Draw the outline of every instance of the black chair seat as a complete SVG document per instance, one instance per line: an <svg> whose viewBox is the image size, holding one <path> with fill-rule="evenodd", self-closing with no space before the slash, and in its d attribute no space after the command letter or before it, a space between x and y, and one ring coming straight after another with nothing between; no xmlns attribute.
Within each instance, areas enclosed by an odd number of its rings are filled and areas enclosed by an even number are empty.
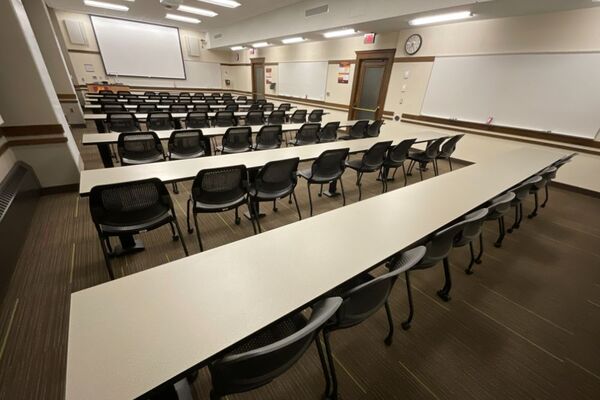
<svg viewBox="0 0 600 400"><path fill-rule="evenodd" d="M218 151L224 154L241 153L250 151L250 148L245 147L243 148L233 148L229 147L217 146L217 151Z"/></svg>
<svg viewBox="0 0 600 400"><path fill-rule="evenodd" d="M305 169L307 170L298 171L298 175L304 178L313 183L328 183L339 178L340 174L338 173L330 175L316 175L318 174L313 175L311 169Z"/></svg>
<svg viewBox="0 0 600 400"><path fill-rule="evenodd" d="M295 186L291 185L289 187L275 191L263 192L265 191L258 191L254 188L250 188L249 193L252 197L260 201L267 201L274 200L290 195L294 190Z"/></svg>
<svg viewBox="0 0 600 400"><path fill-rule="evenodd" d="M203 150L201 150L196 152L190 153L181 154L173 152L170 153L170 160L179 160L193 158L202 157L206 155L206 152Z"/></svg>
<svg viewBox="0 0 600 400"><path fill-rule="evenodd" d="M427 157L427 155L425 151L417 150L411 150L409 153L408 158L421 162L426 162L431 161L431 159Z"/></svg>
<svg viewBox="0 0 600 400"><path fill-rule="evenodd" d="M379 166L375 166L372 168L366 167L368 166L363 165L362 160L347 160L346 162L346 166L354 170L364 172L373 172L379 169Z"/></svg>
<svg viewBox="0 0 600 400"><path fill-rule="evenodd" d="M216 211L223 211L237 207L238 207L246 203L247 199L245 194L237 199L229 201L229 202L214 204L197 201L194 202L194 207L196 210L209 211L213 210Z"/></svg>
<svg viewBox="0 0 600 400"><path fill-rule="evenodd" d="M280 145L270 145L258 144L255 146L255 150L265 150L276 149L280 148Z"/></svg>
<svg viewBox="0 0 600 400"><path fill-rule="evenodd" d="M155 162L164 161L164 156L160 154L153 154L153 155L145 158L141 158L133 159L126 157L122 157L122 163L124 164L133 165L137 165L151 163Z"/></svg>
<svg viewBox="0 0 600 400"><path fill-rule="evenodd" d="M173 216L169 209L161 209L155 206L156 210L153 210L157 213L151 217L148 217L149 210L145 209L138 213L134 212L128 212L125 218L118 218L124 216L121 214L117 214L106 217L104 223L98 225L103 233L111 235L123 233L133 233L145 230L150 230L159 227L172 220L173 220Z"/></svg>

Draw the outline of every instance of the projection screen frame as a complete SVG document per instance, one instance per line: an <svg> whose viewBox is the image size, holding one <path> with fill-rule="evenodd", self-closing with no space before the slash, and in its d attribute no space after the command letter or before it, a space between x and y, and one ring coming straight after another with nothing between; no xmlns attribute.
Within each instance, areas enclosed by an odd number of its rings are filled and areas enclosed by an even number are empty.
<svg viewBox="0 0 600 400"><path fill-rule="evenodd" d="M179 27L175 26L140 21L123 18L94 14L89 14L90 23L94 34L94 38L96 42L104 70L106 76L119 76L128 77L145 78L158 79L181 80L187 80L187 74L183 52ZM97 33L91 17L97 17L101 18L119 20L149 25L160 26L169 28L173 28L177 30L177 40L183 68L183 78L177 78L161 76L136 75L126 74L108 74L100 45L98 39Z"/></svg>

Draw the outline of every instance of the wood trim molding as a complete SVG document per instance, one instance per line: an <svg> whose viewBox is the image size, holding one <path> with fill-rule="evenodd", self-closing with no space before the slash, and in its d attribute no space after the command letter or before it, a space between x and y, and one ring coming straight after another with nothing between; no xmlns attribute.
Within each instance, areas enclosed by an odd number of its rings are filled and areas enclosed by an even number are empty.
<svg viewBox="0 0 600 400"><path fill-rule="evenodd" d="M450 129L453 131L500 139L513 141L530 144L545 146L567 150L575 152L595 155L600 156L600 151L595 151L597 150L569 146L556 143L543 142L514 136L507 136L499 134L478 131L446 126L423 122L415 121L407 119L402 119L403 122L421 126L443 129Z"/></svg>
<svg viewBox="0 0 600 400"><path fill-rule="evenodd" d="M5 143L10 147L26 146L33 145L54 144L63 143L67 142L67 138L63 136L63 137L44 138L36 139L24 139L12 140Z"/></svg>
<svg viewBox="0 0 600 400"><path fill-rule="evenodd" d="M58 124L53 124L51 125L34 125L12 126L4 126L0 127L0 134L1 134L7 137L22 136L48 135L55 134L63 134L64 132L62 125Z"/></svg>
<svg viewBox="0 0 600 400"><path fill-rule="evenodd" d="M564 183L553 180L553 181L550 182L550 185L555 187L561 189L578 193L589 196L595 198L599 198L600 200L600 192Z"/></svg>
<svg viewBox="0 0 600 400"><path fill-rule="evenodd" d="M0 145L0 158L7 149L8 151L9 146L9 142L5 142Z"/></svg>
<svg viewBox="0 0 600 400"><path fill-rule="evenodd" d="M100 52L99 51L89 50L70 49L69 49L66 51L70 53L75 53L92 54L98 54L99 56Z"/></svg>
<svg viewBox="0 0 600 400"><path fill-rule="evenodd" d="M356 64L356 60L354 59L348 59L344 60L329 60L328 63L329 65L333 65L341 63L345 63Z"/></svg>
<svg viewBox="0 0 600 400"><path fill-rule="evenodd" d="M265 62L265 58L263 57L255 57L250 59L252 65L253 64L264 64Z"/></svg>
<svg viewBox="0 0 600 400"><path fill-rule="evenodd" d="M78 192L79 188L79 184L78 183L76 184L70 184L57 186L45 187L41 188L40 194L43 195L58 194L63 193L74 192Z"/></svg>
<svg viewBox="0 0 600 400"><path fill-rule="evenodd" d="M512 135L555 142L564 143L600 149L600 141L596 141L592 139L581 138L557 133L549 133L541 131L498 125L490 125L481 123L450 119L421 115L403 114L401 118L438 124L448 125L448 126L478 130Z"/></svg>
<svg viewBox="0 0 600 400"><path fill-rule="evenodd" d="M57 95L58 99L62 101L63 100L77 100L77 96L74 94L69 94L71 93L65 94L57 93Z"/></svg>
<svg viewBox="0 0 600 400"><path fill-rule="evenodd" d="M251 66L251 64L249 63L220 63L221 66Z"/></svg>
<svg viewBox="0 0 600 400"><path fill-rule="evenodd" d="M394 62L396 63L400 63L421 62L434 62L435 60L435 56L417 56L413 57L398 57L394 58Z"/></svg>

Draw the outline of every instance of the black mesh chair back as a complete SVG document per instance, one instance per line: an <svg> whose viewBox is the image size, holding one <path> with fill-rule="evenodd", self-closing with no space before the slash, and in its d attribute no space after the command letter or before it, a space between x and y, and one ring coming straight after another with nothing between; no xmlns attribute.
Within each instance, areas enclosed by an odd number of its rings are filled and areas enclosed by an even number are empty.
<svg viewBox="0 0 600 400"><path fill-rule="evenodd" d="M292 193L297 183L297 170L299 162L299 157L274 161L269 162L262 167L257 174L254 186L256 190L256 197L264 199L272 199L284 197Z"/></svg>
<svg viewBox="0 0 600 400"><path fill-rule="evenodd" d="M239 109L239 105L235 103L231 103L227 104L224 110L225 111L237 112Z"/></svg>
<svg viewBox="0 0 600 400"><path fill-rule="evenodd" d="M232 204L238 204L246 198L248 182L247 168L243 165L237 165L235 166L201 170L197 175L193 182L191 191L192 197L192 201L202 208L209 209L214 209L216 205L225 208Z"/></svg>
<svg viewBox="0 0 600 400"><path fill-rule="evenodd" d="M321 109L313 109L308 116L308 122L322 122L322 118L324 111Z"/></svg>
<svg viewBox="0 0 600 400"><path fill-rule="evenodd" d="M248 109L250 111L257 111L261 110L261 105L257 103L252 103Z"/></svg>
<svg viewBox="0 0 600 400"><path fill-rule="evenodd" d="M110 131L117 132L131 132L140 131L140 125L134 113L111 113L107 115L107 125Z"/></svg>
<svg viewBox="0 0 600 400"><path fill-rule="evenodd" d="M184 114L188 112L188 108L187 105L183 104L171 104L169 107L170 114L171 113L184 113Z"/></svg>
<svg viewBox="0 0 600 400"><path fill-rule="evenodd" d="M261 105L261 110L265 112L272 112L274 109L274 104L272 103L266 103Z"/></svg>
<svg viewBox="0 0 600 400"><path fill-rule="evenodd" d="M285 111L290 111L291 109L291 104L289 103L280 103L278 107L278 110Z"/></svg>
<svg viewBox="0 0 600 400"><path fill-rule="evenodd" d="M192 102L192 98L190 97L180 97L177 102L178 104L182 104L187 105L193 104Z"/></svg>
<svg viewBox="0 0 600 400"><path fill-rule="evenodd" d="M127 98L127 103L130 104L142 104L146 102L145 99L133 98L129 98L128 100Z"/></svg>
<svg viewBox="0 0 600 400"><path fill-rule="evenodd" d="M170 95L170 93L168 92L162 91L157 94L162 97L166 97Z"/></svg>
<svg viewBox="0 0 600 400"><path fill-rule="evenodd" d="M556 177L558 169L556 166L550 166L541 171L538 175L542 177L542 181L539 183L534 185L535 189L540 189L545 186L553 179Z"/></svg>
<svg viewBox="0 0 600 400"><path fill-rule="evenodd" d="M295 364L317 338L318 334L323 326L334 314L340 305L342 300L338 297L323 299L312 307L312 313L308 321L302 313L297 313L271 325L254 334L237 345L226 355L209 365L212 383L211 398L216 399L230 394L244 392L266 385L285 372Z"/></svg>
<svg viewBox="0 0 600 400"><path fill-rule="evenodd" d="M375 277L369 274L365 274L354 279L344 286L349 288L343 287L340 296L343 300L342 304L337 311L335 315L326 325L327 330L345 329L356 325L364 321L384 306L399 275L411 269L422 259L425 254L426 250L424 246L419 246L415 248L407 251L397 258L397 261L391 265L390 271L382 275Z"/></svg>
<svg viewBox="0 0 600 400"><path fill-rule="evenodd" d="M297 110L296 109L290 118L290 122L293 123L304 123L306 122L307 114L307 110Z"/></svg>
<svg viewBox="0 0 600 400"><path fill-rule="evenodd" d="M484 221L485 221L489 211L487 208L482 208L466 215L463 219L463 228L460 233L455 239L454 246L459 247L464 245L470 242L479 237L482 231Z"/></svg>
<svg viewBox="0 0 600 400"><path fill-rule="evenodd" d="M159 100L160 102L161 98L159 95L151 95L147 97L149 98L147 99L152 100Z"/></svg>
<svg viewBox="0 0 600 400"><path fill-rule="evenodd" d="M275 124L280 125L285 123L286 116L285 111L277 110L271 112L268 118L268 123L271 124Z"/></svg>
<svg viewBox="0 0 600 400"><path fill-rule="evenodd" d="M340 126L340 122L330 122L320 129L318 134L319 142L322 143L328 142L332 142L337 140L337 132Z"/></svg>
<svg viewBox="0 0 600 400"><path fill-rule="evenodd" d="M263 150L280 148L282 141L282 125L268 125L262 127L258 133L256 137L256 141L255 150Z"/></svg>
<svg viewBox="0 0 600 400"><path fill-rule="evenodd" d="M206 98L206 101L205 99L206 104L212 105L216 105L218 104L218 100L214 98Z"/></svg>
<svg viewBox="0 0 600 400"><path fill-rule="evenodd" d="M168 105L176 103L177 102L173 99L163 98L162 97L160 103L164 105Z"/></svg>
<svg viewBox="0 0 600 400"><path fill-rule="evenodd" d="M415 143L416 139L407 139L402 141L397 145L390 148L387 155L384 165L392 168L401 166L406 160L408 156L409 151L413 144Z"/></svg>
<svg viewBox="0 0 600 400"><path fill-rule="evenodd" d="M265 121L264 112L260 110L256 110L254 111L250 111L246 114L245 121L246 125L263 125Z"/></svg>
<svg viewBox="0 0 600 400"><path fill-rule="evenodd" d="M190 97L190 92L180 92L179 95L180 99L182 97Z"/></svg>
<svg viewBox="0 0 600 400"><path fill-rule="evenodd" d="M244 96L238 96L237 100L241 102L243 101L243 102L247 101L247 96L243 95Z"/></svg>
<svg viewBox="0 0 600 400"><path fill-rule="evenodd" d="M232 98L232 94L230 93L223 93L222 96L223 99L228 98Z"/></svg>
<svg viewBox="0 0 600 400"><path fill-rule="evenodd" d="M102 98L98 99L98 103L101 104L122 104L117 101L116 94L113 98L113 96L106 96Z"/></svg>
<svg viewBox="0 0 600 400"><path fill-rule="evenodd" d="M146 123L148 130L171 130L176 128L175 123L170 113L171 112L163 112L160 111L148 113L146 120Z"/></svg>
<svg viewBox="0 0 600 400"><path fill-rule="evenodd" d="M126 94L121 96L124 98L125 99L137 99L139 98L138 95L130 94ZM122 95L118 95L120 96Z"/></svg>
<svg viewBox="0 0 600 400"><path fill-rule="evenodd" d="M133 165L151 163L165 160L162 144L160 140L154 131L140 133L134 132L127 132L119 134L117 146L118 152L122 165Z"/></svg>
<svg viewBox="0 0 600 400"><path fill-rule="evenodd" d="M301 128L297 131L295 139L292 143L293 145L298 146L318 143L318 134L321 128L319 123L306 123L301 126Z"/></svg>
<svg viewBox="0 0 600 400"><path fill-rule="evenodd" d="M265 99L259 99L255 100L255 103L261 105L261 106L267 103L267 100Z"/></svg>
<svg viewBox="0 0 600 400"><path fill-rule="evenodd" d="M169 159L171 160L195 158L211 155L210 144L209 140L203 136L202 130L197 129L195 130L176 130L171 133L168 144Z"/></svg>
<svg viewBox="0 0 600 400"><path fill-rule="evenodd" d="M513 204L519 203L526 198L529 194L532 187L542 181L542 177L538 175L527 180L511 190L515 194L515 198L513 200Z"/></svg>
<svg viewBox="0 0 600 400"><path fill-rule="evenodd" d="M105 89L101 90L98 93L102 95L109 94L113 94L115 93L111 90Z"/></svg>
<svg viewBox="0 0 600 400"><path fill-rule="evenodd" d="M366 137L369 124L369 120L360 120L355 123L350 129L349 133L349 137L352 139L358 139Z"/></svg>
<svg viewBox="0 0 600 400"><path fill-rule="evenodd" d="M127 111L124 105L120 103L106 103L101 105L101 110L103 113L120 112L125 112Z"/></svg>
<svg viewBox="0 0 600 400"><path fill-rule="evenodd" d="M429 239L425 245L427 250L425 255L419 264L413 268L418 269L423 269L431 267L435 265L440 261L446 258L454 245L456 239L461 233L463 229L470 221L460 221L433 234L433 236Z"/></svg>
<svg viewBox="0 0 600 400"><path fill-rule="evenodd" d="M438 157L440 149L441 144L447 139L445 138L440 138L429 142L426 147L424 153L427 158L432 160Z"/></svg>
<svg viewBox="0 0 600 400"><path fill-rule="evenodd" d="M572 160L577 154L578 153L573 153L571 154L563 157L559 160L557 161L552 165L554 166L558 169L564 165L572 161Z"/></svg>
<svg viewBox="0 0 600 400"><path fill-rule="evenodd" d="M250 127L243 126L245 127L233 127L228 129L223 137L222 142L222 153L236 153L250 151L252 147L252 132Z"/></svg>
<svg viewBox="0 0 600 400"><path fill-rule="evenodd" d="M223 103L227 105L230 104L239 104L236 101L231 98L224 98L223 101Z"/></svg>
<svg viewBox="0 0 600 400"><path fill-rule="evenodd" d="M118 90L116 94L120 96L131 95L131 92L127 90Z"/></svg>
<svg viewBox="0 0 600 400"><path fill-rule="evenodd" d="M310 181L318 183L325 182L330 182L336 180L343 175L346 166L345 163L349 153L349 148L344 148L342 149L327 150L320 154L318 158L313 163L311 167L311 176Z"/></svg>
<svg viewBox="0 0 600 400"><path fill-rule="evenodd" d="M216 114L214 122L216 127L227 127L236 126L237 124L237 120L233 112L231 111L218 111Z"/></svg>
<svg viewBox="0 0 600 400"><path fill-rule="evenodd" d="M152 91L145 91L144 94L146 96L155 96L156 94L156 92Z"/></svg>
<svg viewBox="0 0 600 400"><path fill-rule="evenodd" d="M387 152L393 141L386 141L382 142L379 142L375 144L368 150L363 154L362 161L362 165L361 169L365 171L374 171L380 168L385 160Z"/></svg>
<svg viewBox="0 0 600 400"><path fill-rule="evenodd" d="M488 211L487 220L496 219L505 214L509 212L511 208L511 203L515 197L515 194L512 192L508 192L491 200L487 207Z"/></svg>
<svg viewBox="0 0 600 400"><path fill-rule="evenodd" d="M383 124L383 120L377 120L370 124L367 129L366 136L371 137L377 137L380 135L380 131L381 127Z"/></svg>
<svg viewBox="0 0 600 400"><path fill-rule="evenodd" d="M210 120L207 113L198 111L193 111L188 113L186 117L185 122L187 128L206 128L210 127Z"/></svg>
<svg viewBox="0 0 600 400"><path fill-rule="evenodd" d="M203 93L194 93L193 98L195 100L201 100L205 98Z"/></svg>
<svg viewBox="0 0 600 400"><path fill-rule="evenodd" d="M180 99L179 98L177 95L170 95L166 96L167 99L172 100L176 102Z"/></svg>
<svg viewBox="0 0 600 400"><path fill-rule="evenodd" d="M446 158L450 157L453 153L455 151L457 142L464 136L464 134L460 134L451 137L444 142L441 146L438 157L445 158Z"/></svg>
<svg viewBox="0 0 600 400"><path fill-rule="evenodd" d="M205 112L207 113L212 111L210 105L206 104L195 104L194 107L194 111L198 111Z"/></svg>
<svg viewBox="0 0 600 400"><path fill-rule="evenodd" d="M147 104L138 104L136 110L137 113L149 113L153 112L158 111L157 105L155 104L149 104L145 103Z"/></svg>

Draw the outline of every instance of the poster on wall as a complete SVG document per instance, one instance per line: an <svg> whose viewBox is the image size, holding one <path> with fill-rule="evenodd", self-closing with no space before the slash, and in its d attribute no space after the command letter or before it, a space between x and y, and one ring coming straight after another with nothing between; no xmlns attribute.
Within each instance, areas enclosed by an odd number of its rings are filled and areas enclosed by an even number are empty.
<svg viewBox="0 0 600 400"><path fill-rule="evenodd" d="M350 68L350 62L340 62L338 66L338 83L341 84L348 84L349 82Z"/></svg>
<svg viewBox="0 0 600 400"><path fill-rule="evenodd" d="M265 68L265 72L266 84L271 84L272 82L272 68Z"/></svg>

